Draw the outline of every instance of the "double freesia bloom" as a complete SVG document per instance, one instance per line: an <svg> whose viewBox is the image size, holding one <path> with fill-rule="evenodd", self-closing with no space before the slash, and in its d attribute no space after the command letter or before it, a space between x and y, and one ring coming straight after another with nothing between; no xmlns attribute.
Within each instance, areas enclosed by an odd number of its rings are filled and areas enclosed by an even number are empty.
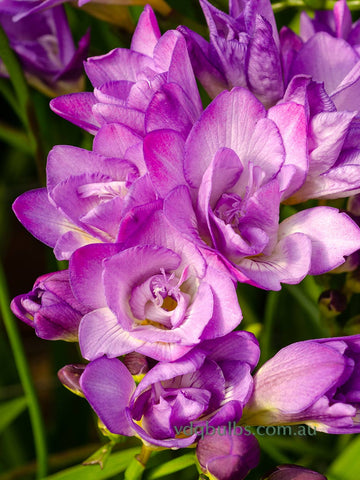
<svg viewBox="0 0 360 480"><path fill-rule="evenodd" d="M301 37L288 30L277 31L270 4L265 0L230 1L229 15L200 0L211 33L209 42L185 27L161 35L152 8L145 6L129 49L116 49L105 55L88 59L84 68L94 88L93 93L74 93L51 100L52 110L94 135L92 151L65 145L54 147L47 160L47 187L22 194L13 205L20 222L37 238L54 249L57 260L69 260L69 269L40 277L30 293L18 296L11 303L15 315L34 327L39 337L79 342L82 355L89 363L73 375L80 378L76 389L85 396L110 433L140 437L148 446L178 448L196 443L202 428L227 426L307 424L326 433L360 433L360 336L304 341L285 347L252 376L260 354L256 338L248 332L238 330L242 317L235 286L246 283L265 290L279 290L282 284L297 284L307 275L322 274L342 265L347 257L360 249L360 228L350 216L334 207L301 205L296 213L281 219L281 204L300 204L310 199L332 199L353 196L360 192L360 141L357 99L360 92L360 63L357 24L353 25L345 2L340 0L332 11L312 19L302 16ZM217 432L199 440L198 457L201 467L215 478L243 478L258 461L258 445L252 434L237 437L228 432L222 440ZM195 78L201 82L213 101L203 110ZM72 369L66 366L60 377L69 387ZM215 440L221 442L223 451L212 454ZM286 478L280 470L268 478ZM182 433L190 423L194 430L188 435Z"/></svg>

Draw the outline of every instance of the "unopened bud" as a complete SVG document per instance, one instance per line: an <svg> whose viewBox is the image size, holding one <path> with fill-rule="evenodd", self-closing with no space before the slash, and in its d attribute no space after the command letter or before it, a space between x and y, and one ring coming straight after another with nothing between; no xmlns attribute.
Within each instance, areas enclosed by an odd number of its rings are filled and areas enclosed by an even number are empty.
<svg viewBox="0 0 360 480"><path fill-rule="evenodd" d="M82 364L73 364L65 366L58 371L58 377L62 384L72 392L77 395L84 397L80 384L80 379L81 375L85 369L86 365Z"/></svg>

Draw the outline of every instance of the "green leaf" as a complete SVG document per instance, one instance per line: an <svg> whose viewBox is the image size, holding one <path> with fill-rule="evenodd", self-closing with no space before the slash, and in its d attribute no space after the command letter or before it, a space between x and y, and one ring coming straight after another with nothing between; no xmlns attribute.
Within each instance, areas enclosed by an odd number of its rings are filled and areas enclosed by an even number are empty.
<svg viewBox="0 0 360 480"><path fill-rule="evenodd" d="M338 457L331 465L327 473L328 477L334 480L359 480L360 464L360 437L356 437L348 446Z"/></svg>
<svg viewBox="0 0 360 480"><path fill-rule="evenodd" d="M4 271L0 262L0 308L3 320L9 339L10 344L21 383L26 397L33 434L37 460L37 479L45 478L47 467L47 457L46 438L44 426L39 404L27 361L16 322L9 307L10 303Z"/></svg>
<svg viewBox="0 0 360 480"><path fill-rule="evenodd" d="M0 406L0 433L4 431L7 427L9 425L25 410L27 406L27 402L25 397L20 397L10 401L1 403Z"/></svg>
<svg viewBox="0 0 360 480"><path fill-rule="evenodd" d="M46 477L46 480L102 480L110 478L115 475L124 471L137 453L139 453L139 447L136 447L114 453L109 457L103 470L99 465L93 465L89 466L79 465L67 469Z"/></svg>
<svg viewBox="0 0 360 480"><path fill-rule="evenodd" d="M148 480L155 480L164 476L177 472L195 464L195 457L194 453L188 453L190 454L185 454L166 463L152 469L148 476L147 475Z"/></svg>

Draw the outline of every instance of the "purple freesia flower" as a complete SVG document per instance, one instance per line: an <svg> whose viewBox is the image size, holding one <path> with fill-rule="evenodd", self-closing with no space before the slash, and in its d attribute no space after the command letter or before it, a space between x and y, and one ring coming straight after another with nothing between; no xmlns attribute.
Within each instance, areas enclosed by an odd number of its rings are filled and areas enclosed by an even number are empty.
<svg viewBox="0 0 360 480"><path fill-rule="evenodd" d="M51 96L82 90L83 86L83 61L86 57L90 38L88 33L80 40L78 49L76 50L63 6L59 6L47 11L40 12L18 21L13 21L16 14L28 12L30 2L13 0L2 0L0 4L0 24L8 37L11 48L15 51L19 58L29 82L39 90ZM0 66L0 75L8 76L5 66L1 61Z"/></svg>
<svg viewBox="0 0 360 480"><path fill-rule="evenodd" d="M360 335L305 341L292 344L282 349L259 369L254 378L254 391L244 413L244 419L245 424L255 425L303 423L309 425L317 430L336 434L360 432L359 412L360 402Z"/></svg>
<svg viewBox="0 0 360 480"><path fill-rule="evenodd" d="M360 105L358 101L360 84L360 77L359 36L360 28L358 24L351 26L351 16L345 1L341 0L334 6L334 13L318 13L314 20L309 19L303 12L299 37L285 26L280 33L280 38L284 71L285 84L288 84L293 77L300 74L311 76L314 81L323 82L327 93L338 110L358 110Z"/></svg>
<svg viewBox="0 0 360 480"><path fill-rule="evenodd" d="M326 477L316 472L312 471L300 466L294 465L281 465L276 467L276 469L270 473L261 478L264 480L326 480Z"/></svg>
<svg viewBox="0 0 360 480"><path fill-rule="evenodd" d="M136 206L155 202L156 195L147 175L142 175L146 171L142 151L142 139L122 125L109 125L102 128L94 142L93 151L86 150L70 146L55 146L49 155L47 165L47 187L26 192L14 202L13 208L19 220L34 236L46 244L54 248L54 253L58 259L68 259L74 250L89 243L116 242L124 218Z"/></svg>
<svg viewBox="0 0 360 480"><path fill-rule="evenodd" d="M128 236L128 248L123 244L107 244L89 245L77 250L70 259L71 276L74 295L92 311L81 319L79 342L83 356L89 360L93 360L104 355L114 357L135 351L161 361L175 360L183 355L202 340L215 338L229 333L240 323L241 314L233 282L225 271L221 271L210 256L209 263L196 247L168 225L159 211L141 225L137 233ZM129 270L132 265L137 267Z"/></svg>
<svg viewBox="0 0 360 480"><path fill-rule="evenodd" d="M218 254L226 263L232 275L240 281L251 282L259 287L274 290L280 289L280 283L298 283L308 274L319 274L331 270L344 262L344 256L350 254L359 248L360 232L357 226L347 215L329 207L316 207L299 212L279 223L279 203L302 185L307 172L306 138L304 134L305 120L303 107L290 102L273 107L267 112L261 103L247 90L235 87L231 92L223 92L207 108L193 127L183 148L179 143L173 149L175 158L183 157L184 173L178 176L178 186L167 193L157 165L163 161L161 155L154 150L145 150L145 159L155 188L162 188L165 215L178 230L202 247L206 245ZM159 141L163 133L159 131L152 134Z"/></svg>
<svg viewBox="0 0 360 480"><path fill-rule="evenodd" d="M205 41L202 37L186 27L178 27L186 37L193 67L196 75L212 99L222 91L237 86L246 87L251 91L267 106L273 105L283 96L283 85L282 72L279 51L279 40L275 21L270 2L266 0L229 0L229 15L217 9L206 0L199 0L209 28L210 36L210 42Z"/></svg>
<svg viewBox="0 0 360 480"><path fill-rule="evenodd" d="M94 87L94 91L68 95L52 100L51 107L56 113L91 133L95 134L102 125L111 123L122 124L129 127L135 132L142 135L146 132L162 127L173 128L186 134L202 111L201 101L188 55L185 39L178 31L167 31L162 37L154 14L150 6L146 6L141 16L133 36L130 49L118 48L102 56L89 58L85 64L85 70Z"/></svg>
<svg viewBox="0 0 360 480"><path fill-rule="evenodd" d="M260 450L259 445L255 437L250 433L243 434L238 436L232 431L225 428L225 434L219 429L210 435L205 436L199 440L196 451L196 454L201 470L213 480L242 480L246 477L250 470L256 467L260 458Z"/></svg>
<svg viewBox="0 0 360 480"><path fill-rule="evenodd" d="M250 373L258 361L259 351L257 341L250 333L237 331L221 338L205 342L192 350L179 360L167 363L160 362L148 371L137 387L129 371L119 359L100 358L88 364L80 379L81 388L88 401L108 430L113 433L129 436L137 435L149 444L171 448L185 447L195 442L203 429L235 422L241 417L243 407L251 394L253 381Z"/></svg>
<svg viewBox="0 0 360 480"><path fill-rule="evenodd" d="M81 318L90 310L76 300L72 292L69 281L69 271L66 270L43 275L37 279L31 292L17 296L12 300L11 309L16 316L23 321L34 328L37 335L41 338L49 340L55 340L78 341L78 328Z"/></svg>
<svg viewBox="0 0 360 480"><path fill-rule="evenodd" d="M309 164L305 180L301 187L286 197L286 202L292 204L315 198L341 198L358 193L360 188L360 180L359 119L356 111L341 111L336 109L331 99L325 91L323 86L304 75L298 75L292 79L285 94L283 101L287 102L291 101L304 105L307 118L307 147L309 159ZM292 162L295 166L298 160L293 156Z"/></svg>

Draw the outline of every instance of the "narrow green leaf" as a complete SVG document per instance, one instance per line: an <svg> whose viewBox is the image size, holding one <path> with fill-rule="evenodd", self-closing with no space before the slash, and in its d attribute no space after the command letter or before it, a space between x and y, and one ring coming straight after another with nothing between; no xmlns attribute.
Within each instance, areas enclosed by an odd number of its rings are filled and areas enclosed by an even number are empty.
<svg viewBox="0 0 360 480"><path fill-rule="evenodd" d="M360 464L360 437L357 437L351 442L345 450L341 453L331 465L328 471L328 475L334 480L359 480Z"/></svg>
<svg viewBox="0 0 360 480"><path fill-rule="evenodd" d="M17 325L11 312L9 306L10 303L5 276L2 265L0 263L0 304L1 312L6 330L8 335L15 362L27 401L34 439L38 467L37 474L37 478L44 478L46 474L47 464L47 453L44 426L36 394L18 330Z"/></svg>
<svg viewBox="0 0 360 480"><path fill-rule="evenodd" d="M26 112L29 96L29 91L27 83L23 72L16 55L10 47L7 37L2 28L0 28L0 57L3 61L9 74L12 83L20 106L21 108L22 118L25 123L27 123Z"/></svg>
<svg viewBox="0 0 360 480"><path fill-rule="evenodd" d="M194 453L189 453L181 456L152 469L147 476L148 480L155 480L164 476L177 472L195 464L195 457Z"/></svg>
<svg viewBox="0 0 360 480"><path fill-rule="evenodd" d="M136 447L114 453L109 457L103 470L99 465L93 465L89 466L79 465L67 469L46 477L46 480L104 480L124 471L125 471L129 464L137 453L139 453L139 447Z"/></svg>
<svg viewBox="0 0 360 480"><path fill-rule="evenodd" d="M26 409L27 405L27 401L25 397L20 397L10 401L4 402L0 404L0 433L6 429L8 425L9 425Z"/></svg>

